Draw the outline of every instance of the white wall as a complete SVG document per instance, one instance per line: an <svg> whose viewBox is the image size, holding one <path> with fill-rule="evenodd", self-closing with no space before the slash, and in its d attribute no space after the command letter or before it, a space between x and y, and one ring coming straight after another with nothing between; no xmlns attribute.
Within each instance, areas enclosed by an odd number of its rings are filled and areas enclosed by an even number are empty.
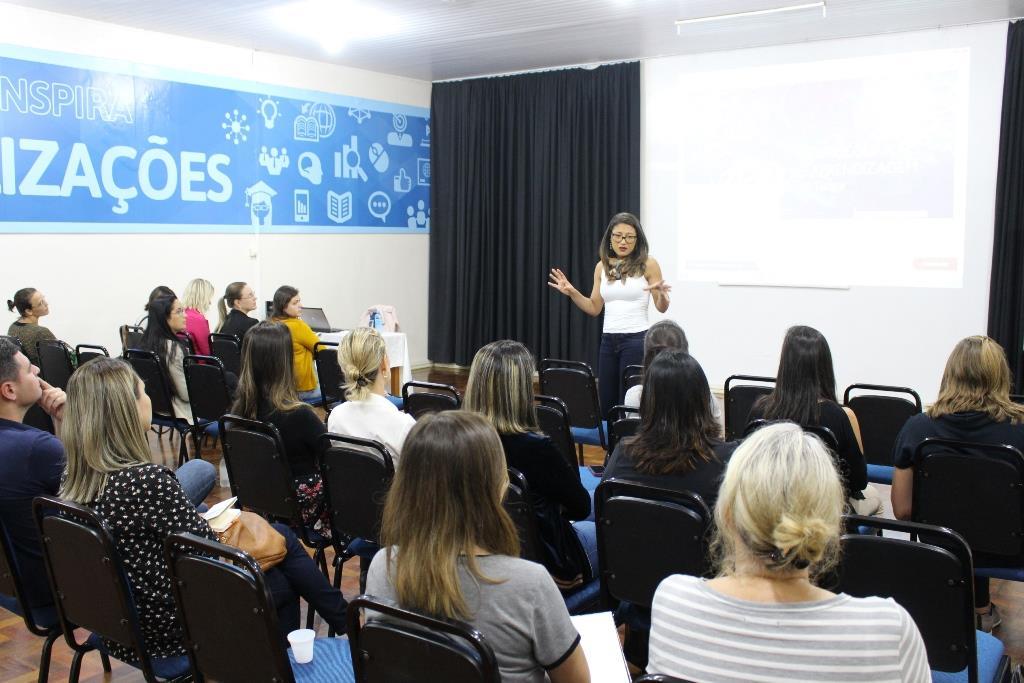
<svg viewBox="0 0 1024 683"><path fill-rule="evenodd" d="M813 325L824 333L832 348L839 391L855 381L915 387L926 402L934 399L947 355L959 338L986 332L1006 27L1002 22L985 25L650 60L643 63L644 125L642 176L644 222L653 254L661 262L667 280L674 284L673 301L668 316L681 324L687 332L693 355L703 364L712 387L720 387L729 374L774 375L784 331L793 324ZM668 152L673 134L684 135L655 120L675 98L669 88L676 74L932 49L959 47L971 46L963 287L951 289L861 286L839 289L727 286L713 282L686 282L683 275L675 204L671 199L676 187ZM816 253L812 244L792 244L793 250L804 250L807 259L828 259L830 255ZM887 248L882 240L873 246L880 253Z"/></svg>
<svg viewBox="0 0 1024 683"><path fill-rule="evenodd" d="M42 322L68 343L99 343L118 354L117 326L137 320L150 289L161 283L181 294L187 281L199 276L211 280L219 291L232 280L252 282L262 303L281 283L299 287L305 304L324 307L333 325L346 328L355 325L362 310L374 303L394 304L409 339L412 364L426 363L427 331L428 236L394 235L11 235L0 234L0 252L5 255L0 281L0 299L6 300L19 288L30 285L45 293L53 313ZM110 59L429 108L431 83L68 17L0 3L0 43ZM14 320L11 314L2 327Z"/></svg>

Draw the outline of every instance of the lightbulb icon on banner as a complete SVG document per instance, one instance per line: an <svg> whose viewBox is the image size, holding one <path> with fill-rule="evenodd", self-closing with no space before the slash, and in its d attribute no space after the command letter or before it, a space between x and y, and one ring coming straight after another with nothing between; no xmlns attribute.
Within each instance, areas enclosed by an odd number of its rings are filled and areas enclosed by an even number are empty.
<svg viewBox="0 0 1024 683"><path fill-rule="evenodd" d="M264 121L265 128L273 130L276 119L280 116L279 111L278 102L273 99L269 96L259 98L259 111Z"/></svg>

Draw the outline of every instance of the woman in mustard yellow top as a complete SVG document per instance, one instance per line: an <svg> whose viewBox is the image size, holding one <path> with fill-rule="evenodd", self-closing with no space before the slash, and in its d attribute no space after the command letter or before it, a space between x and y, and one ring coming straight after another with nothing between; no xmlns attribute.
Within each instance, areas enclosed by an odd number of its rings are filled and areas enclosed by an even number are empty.
<svg viewBox="0 0 1024 683"><path fill-rule="evenodd" d="M321 396L315 372L313 350L319 339L307 323L300 318L302 307L299 292L296 288L285 285L278 288L273 297L271 318L275 321L284 323L290 332L292 341L295 387L300 400L310 403L319 403Z"/></svg>

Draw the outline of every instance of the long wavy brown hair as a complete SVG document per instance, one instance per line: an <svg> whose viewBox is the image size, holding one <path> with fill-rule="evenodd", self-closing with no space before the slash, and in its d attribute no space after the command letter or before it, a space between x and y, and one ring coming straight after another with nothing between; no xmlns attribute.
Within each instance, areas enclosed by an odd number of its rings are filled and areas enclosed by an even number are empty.
<svg viewBox="0 0 1024 683"><path fill-rule="evenodd" d="M610 220L599 246L599 256L606 276L609 282L628 277L645 275L649 249L648 243L639 220L636 216L630 213L623 212L614 215ZM612 259L616 258L611 247L611 237L614 227L620 224L628 225L634 229L637 237L633 251L616 266L612 264Z"/></svg>
<svg viewBox="0 0 1024 683"><path fill-rule="evenodd" d="M241 354L241 372L235 399L231 409L232 413L248 419L258 420L261 405L276 411L290 411L305 405L299 401L294 388L293 359L291 336L284 322L260 321L243 336Z"/></svg>
<svg viewBox="0 0 1024 683"><path fill-rule="evenodd" d="M996 422L1010 421L1015 424L1024 422L1024 407L1012 402L1009 395L1011 386L1010 373L1004 350L997 342L986 336L977 335L965 338L956 344L947 361L940 386L939 396L927 412L933 418L958 412L977 411L985 413Z"/></svg>
<svg viewBox="0 0 1024 683"><path fill-rule="evenodd" d="M508 482L504 451L495 429L483 416L466 411L446 411L421 417L409 434L403 447L402 462L387 496L382 518L381 539L387 553L388 574L401 606L440 617L466 619L472 616L461 588L458 572L460 561L478 582L493 584L500 583L506 579L484 576L476 559L479 552L517 557L520 551L517 530L502 505Z"/></svg>

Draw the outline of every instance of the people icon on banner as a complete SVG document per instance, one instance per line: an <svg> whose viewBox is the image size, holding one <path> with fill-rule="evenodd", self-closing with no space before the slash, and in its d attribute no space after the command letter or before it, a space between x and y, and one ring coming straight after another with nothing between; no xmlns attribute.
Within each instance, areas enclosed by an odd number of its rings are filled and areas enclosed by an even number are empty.
<svg viewBox="0 0 1024 683"><path fill-rule="evenodd" d="M411 229L429 229L430 224L429 209L425 207L425 202L422 200L418 200L415 208L411 205L407 207L407 227Z"/></svg>

